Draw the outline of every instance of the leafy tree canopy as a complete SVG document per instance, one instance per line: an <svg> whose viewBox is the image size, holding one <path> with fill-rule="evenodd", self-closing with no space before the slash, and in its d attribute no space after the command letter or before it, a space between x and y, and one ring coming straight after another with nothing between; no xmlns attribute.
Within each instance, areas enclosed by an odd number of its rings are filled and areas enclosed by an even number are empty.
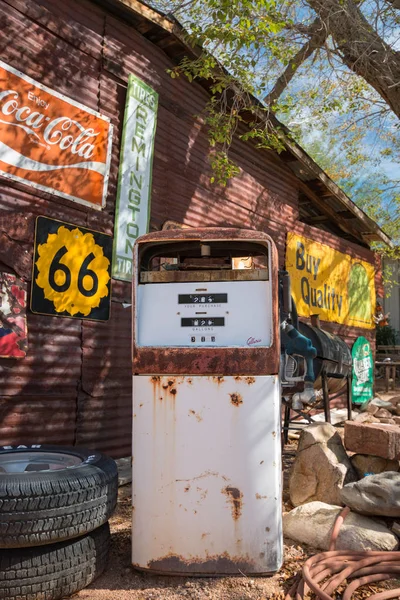
<svg viewBox="0 0 400 600"><path fill-rule="evenodd" d="M205 78L212 81L212 97L207 108L210 142L215 149L212 160L215 181L222 183L237 173L237 167L229 160L229 147L244 114L255 114L250 127L241 137L253 139L258 145L281 150L282 144L273 115L287 125L295 138L361 208L380 223L390 236L400 242L400 176L395 167L400 157L400 0L159 0L152 3L166 14L179 20L187 32L187 42L198 50L195 58L186 58L171 73L171 77ZM262 103L255 106L254 97Z"/></svg>

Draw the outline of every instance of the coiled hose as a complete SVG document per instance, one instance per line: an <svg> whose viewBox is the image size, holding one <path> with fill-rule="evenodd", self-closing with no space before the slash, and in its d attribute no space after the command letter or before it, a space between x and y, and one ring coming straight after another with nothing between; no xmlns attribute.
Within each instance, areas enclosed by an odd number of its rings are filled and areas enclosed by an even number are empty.
<svg viewBox="0 0 400 600"><path fill-rule="evenodd" d="M305 563L301 573L297 576L293 585L284 600L302 600L310 591L315 593L316 597L322 600L334 600L332 595L339 586L346 580L354 580L347 586L341 600L349 600L354 592L363 585L395 578L400 576L400 551L389 552L383 551L335 551L335 546L340 527L350 510L347 506L341 511L336 520L332 533L329 551L318 554L308 559ZM371 595L370 600L383 600L400 597L400 587Z"/></svg>

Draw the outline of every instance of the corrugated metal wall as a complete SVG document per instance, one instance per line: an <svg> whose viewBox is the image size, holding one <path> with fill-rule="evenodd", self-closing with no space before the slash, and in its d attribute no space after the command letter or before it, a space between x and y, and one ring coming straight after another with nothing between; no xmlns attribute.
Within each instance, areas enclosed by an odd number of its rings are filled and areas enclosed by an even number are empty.
<svg viewBox="0 0 400 600"><path fill-rule="evenodd" d="M282 266L284 261L286 231L294 230L298 216L298 192L296 176L271 152L256 150L243 142L234 142L232 155L243 171L223 189L209 184L208 144L201 112L208 97L204 89L181 78L173 81L166 72L172 63L163 52L131 27L87 0L0 0L0 39L2 60L44 84L108 116L114 124L111 176L106 207L101 213L0 178L0 231L7 231L13 248L0 268L14 267L13 261L22 249L32 253L34 216L41 214L113 234L113 225L120 142L128 74L136 74L156 89L160 95L153 175L151 227L158 230L169 219L193 226L228 225L258 229L270 233L276 241ZM131 419L130 310L123 305L130 302L130 285L113 281L111 320L108 324L28 314L29 348L27 359L18 361L0 359L0 444L30 442L76 443L100 449L116 457L129 455ZM326 243L337 244L337 239L312 227L312 232ZM372 260L372 253L354 246L366 260ZM342 332L347 340L361 334L354 330ZM328 324L330 331L339 327ZM1 219L7 213L11 220Z"/></svg>

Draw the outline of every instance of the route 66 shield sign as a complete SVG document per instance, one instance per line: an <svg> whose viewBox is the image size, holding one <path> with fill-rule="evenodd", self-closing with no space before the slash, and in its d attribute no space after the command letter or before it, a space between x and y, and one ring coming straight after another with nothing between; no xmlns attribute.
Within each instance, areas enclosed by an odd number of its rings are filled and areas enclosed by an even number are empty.
<svg viewBox="0 0 400 600"><path fill-rule="evenodd" d="M36 221L35 241L31 301L31 310L35 313L48 315L105 321L110 317L112 236L71 224L41 216Z"/></svg>

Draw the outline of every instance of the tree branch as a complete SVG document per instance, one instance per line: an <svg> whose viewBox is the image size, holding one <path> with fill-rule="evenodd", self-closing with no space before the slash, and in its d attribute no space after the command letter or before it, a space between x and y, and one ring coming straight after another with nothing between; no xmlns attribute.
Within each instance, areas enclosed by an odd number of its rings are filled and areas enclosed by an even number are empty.
<svg viewBox="0 0 400 600"><path fill-rule="evenodd" d="M308 5L313 8L334 40L339 56L346 66L372 86L387 103L396 115L400 118L400 88L396 85L400 80L400 53L392 49L371 26L365 18L355 0L307 0Z"/></svg>
<svg viewBox="0 0 400 600"><path fill-rule="evenodd" d="M400 9L400 0L387 0L385 1L392 5L392 7L396 9Z"/></svg>
<svg viewBox="0 0 400 600"><path fill-rule="evenodd" d="M298 69L312 54L315 50L323 45L328 35L327 29L318 17L311 25L306 27L303 31L307 30L310 38L291 60L290 60L281 76L277 80L274 86L268 95L264 98L264 102L271 107L282 94L296 73Z"/></svg>

